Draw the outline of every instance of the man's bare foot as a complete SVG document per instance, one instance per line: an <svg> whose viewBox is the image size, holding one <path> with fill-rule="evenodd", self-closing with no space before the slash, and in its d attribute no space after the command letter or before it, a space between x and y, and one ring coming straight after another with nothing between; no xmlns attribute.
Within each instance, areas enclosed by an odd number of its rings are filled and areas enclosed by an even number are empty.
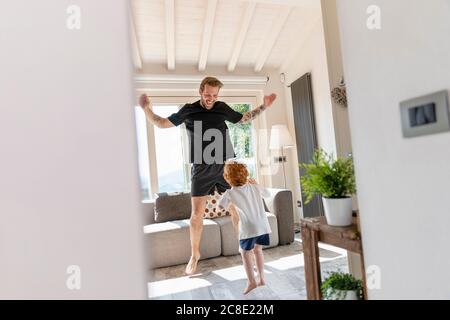
<svg viewBox="0 0 450 320"><path fill-rule="evenodd" d="M258 286L264 286L265 284L265 280L264 279L260 279L258 282Z"/></svg>
<svg viewBox="0 0 450 320"><path fill-rule="evenodd" d="M195 256L191 256L188 264L185 271L186 275L191 275L195 274L197 266L197 264L200 258L200 256L196 257Z"/></svg>
<svg viewBox="0 0 450 320"><path fill-rule="evenodd" d="M247 286L243 292L244 295L248 294L251 291L257 287L257 283L256 282L250 283L252 282L248 282L247 285Z"/></svg>

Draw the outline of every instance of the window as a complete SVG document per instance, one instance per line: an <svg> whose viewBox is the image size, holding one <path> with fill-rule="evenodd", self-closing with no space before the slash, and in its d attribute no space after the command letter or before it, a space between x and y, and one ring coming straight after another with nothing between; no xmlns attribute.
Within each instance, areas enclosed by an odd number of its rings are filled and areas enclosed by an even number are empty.
<svg viewBox="0 0 450 320"><path fill-rule="evenodd" d="M142 200L150 200L151 189L150 186L150 177L148 145L146 119L145 114L141 107L137 106L135 109L135 114L137 135L138 151L138 158L139 170L141 189L141 194Z"/></svg>
<svg viewBox="0 0 450 320"><path fill-rule="evenodd" d="M254 140L252 134L252 122L245 124L240 124L226 123L229 128L230 137L236 156L237 160L246 164L249 171L251 177L256 178L256 165L255 155ZM251 104L230 104L230 107L234 110L238 112L243 113L247 112L251 110Z"/></svg>
<svg viewBox="0 0 450 320"><path fill-rule="evenodd" d="M176 192L189 190L189 170L188 163L185 159L184 151L185 147L183 146L185 139L183 139L184 130L184 126L167 129L154 128L155 144L155 150L157 170L158 188L158 192ZM156 114L164 118L165 118L178 111L181 106L173 105L154 105L153 110Z"/></svg>

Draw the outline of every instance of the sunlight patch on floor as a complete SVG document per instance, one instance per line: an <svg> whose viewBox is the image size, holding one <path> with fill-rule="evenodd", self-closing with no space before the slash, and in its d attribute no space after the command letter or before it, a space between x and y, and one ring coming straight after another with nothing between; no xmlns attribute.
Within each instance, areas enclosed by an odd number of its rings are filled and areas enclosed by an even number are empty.
<svg viewBox="0 0 450 320"><path fill-rule="evenodd" d="M217 270L212 272L213 273L228 281L234 281L239 280L246 279L246 276L244 268L242 265L238 265L240 266L236 266ZM269 274L272 272L270 271L265 269L263 273Z"/></svg>
<svg viewBox="0 0 450 320"><path fill-rule="evenodd" d="M304 265L303 260L303 255L299 254L295 255L294 255L281 258L266 263L266 265L278 270L282 271L286 270L300 267Z"/></svg>
<svg viewBox="0 0 450 320"><path fill-rule="evenodd" d="M244 279L246 278L245 272L243 268L243 266L239 265L240 266L236 266L217 270L213 271L213 273L228 281L234 281Z"/></svg>
<svg viewBox="0 0 450 320"><path fill-rule="evenodd" d="M337 247L323 243L319 242L318 245L320 249L324 249L336 253L340 254L342 256L347 256L347 250Z"/></svg>
<svg viewBox="0 0 450 320"><path fill-rule="evenodd" d="M347 256L347 250L341 248L326 244L322 242L318 242L318 246L319 248L337 253L343 256ZM302 244L302 242L300 238L295 238L294 241L299 243Z"/></svg>
<svg viewBox="0 0 450 320"><path fill-rule="evenodd" d="M303 254L298 254L294 255L281 258L265 263L268 266L272 268L276 269L280 271L285 271L291 269L297 268L304 267L304 259ZM325 262L330 261L341 258L346 256L346 254L339 254L341 255L331 258L327 258L321 257L319 258L320 262Z"/></svg>
<svg viewBox="0 0 450 320"><path fill-rule="evenodd" d="M149 283L148 287L150 298L153 298L183 292L213 285L208 281L201 278L191 277L186 276L178 278L171 279L158 281Z"/></svg>

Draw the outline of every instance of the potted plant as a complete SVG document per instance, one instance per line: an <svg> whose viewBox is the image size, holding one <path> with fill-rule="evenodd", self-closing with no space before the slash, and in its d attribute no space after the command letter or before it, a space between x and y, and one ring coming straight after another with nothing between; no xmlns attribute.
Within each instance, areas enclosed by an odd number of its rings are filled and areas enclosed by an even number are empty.
<svg viewBox="0 0 450 320"><path fill-rule="evenodd" d="M320 149L315 152L312 164L300 164L300 167L304 169L301 179L301 184L302 190L306 196L305 205L316 195L322 196L325 214L328 224L334 226L347 226L352 224L352 196L356 191L353 163L352 157L335 159L324 151Z"/></svg>
<svg viewBox="0 0 450 320"><path fill-rule="evenodd" d="M334 272L329 275L329 277L322 283L321 287L322 295L324 300L358 300L363 299L362 281L356 279L350 274L339 272Z"/></svg>

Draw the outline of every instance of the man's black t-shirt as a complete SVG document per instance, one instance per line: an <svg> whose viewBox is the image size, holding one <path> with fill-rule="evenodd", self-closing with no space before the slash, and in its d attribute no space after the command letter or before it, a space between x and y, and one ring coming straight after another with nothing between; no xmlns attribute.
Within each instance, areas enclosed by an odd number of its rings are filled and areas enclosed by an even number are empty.
<svg viewBox="0 0 450 320"><path fill-rule="evenodd" d="M229 137L228 128L225 121L236 123L240 121L243 115L235 111L225 103L220 101L216 101L213 107L209 110L203 107L199 101L192 104L186 104L176 113L172 114L168 118L176 127L184 123L189 134L190 150L190 162L197 164L204 164L223 163L227 159L235 157L234 151Z"/></svg>

